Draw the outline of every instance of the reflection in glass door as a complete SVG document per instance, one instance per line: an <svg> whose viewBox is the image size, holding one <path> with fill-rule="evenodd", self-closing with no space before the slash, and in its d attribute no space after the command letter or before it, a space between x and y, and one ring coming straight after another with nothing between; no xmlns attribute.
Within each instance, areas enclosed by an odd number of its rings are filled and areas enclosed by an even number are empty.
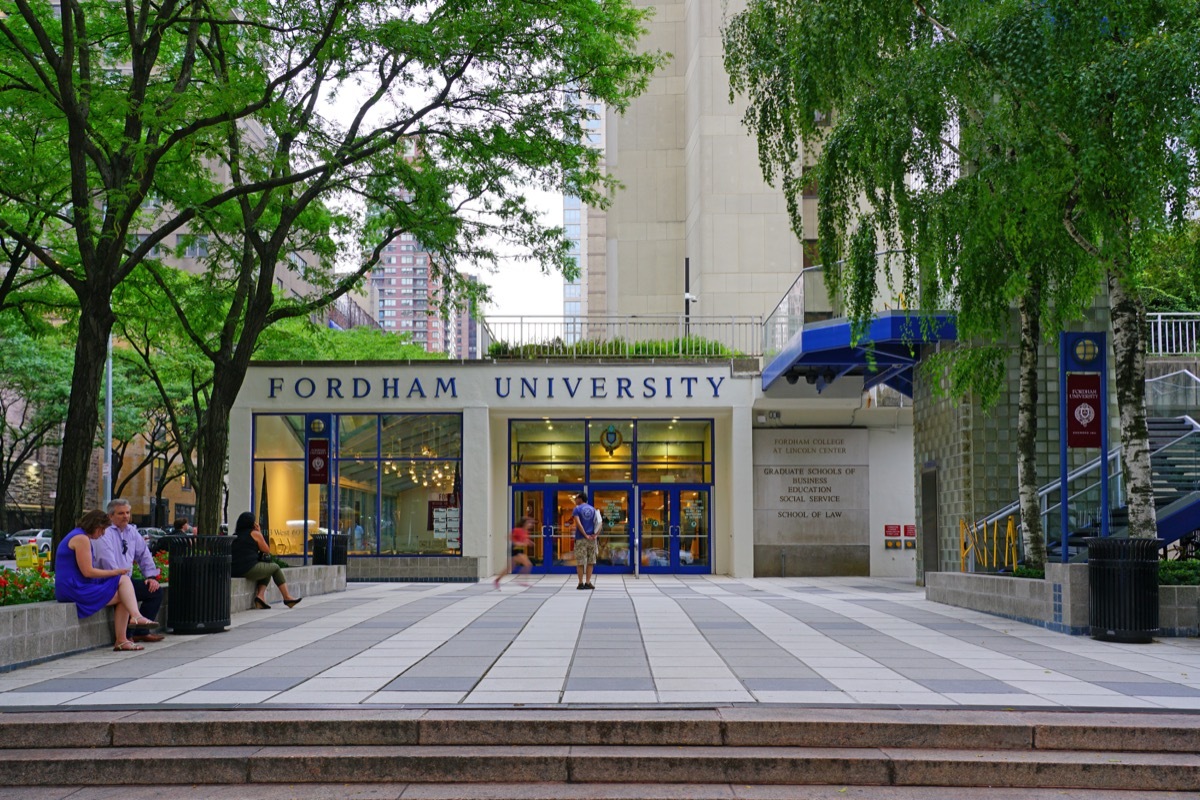
<svg viewBox="0 0 1200 800"><path fill-rule="evenodd" d="M558 572L568 572L574 570L573 497L577 490L543 489L513 489L513 518L510 529L519 525L524 516L533 517L535 524L528 553L535 573ZM506 548L512 548L510 540Z"/></svg>
<svg viewBox="0 0 1200 800"><path fill-rule="evenodd" d="M706 488L655 487L640 489L641 570L650 573L707 573L711 571L710 512L710 490Z"/></svg>
<svg viewBox="0 0 1200 800"><path fill-rule="evenodd" d="M678 545L673 557L673 565L677 572L698 572L707 573L711 572L710 499L710 489L680 489L675 490L679 533L677 540Z"/></svg>
<svg viewBox="0 0 1200 800"><path fill-rule="evenodd" d="M598 537L598 553L595 573L621 573L632 572L630 518L629 512L631 492L627 487L619 489L598 489L592 492L592 503L603 518L601 533Z"/></svg>

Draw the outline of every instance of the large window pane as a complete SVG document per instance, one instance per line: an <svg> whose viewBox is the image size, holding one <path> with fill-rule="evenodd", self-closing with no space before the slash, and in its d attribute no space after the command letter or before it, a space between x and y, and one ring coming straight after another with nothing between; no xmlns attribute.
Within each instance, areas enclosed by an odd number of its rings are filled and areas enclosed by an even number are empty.
<svg viewBox="0 0 1200 800"><path fill-rule="evenodd" d="M526 482L559 482L582 483L584 479L584 425L582 421L543 420L539 421L514 421L511 426L511 481L515 483Z"/></svg>
<svg viewBox="0 0 1200 800"><path fill-rule="evenodd" d="M254 512L257 516L274 552L280 555L299 555L303 554L304 526L305 465L303 461L260 461L254 465ZM317 524L313 521L313 532Z"/></svg>
<svg viewBox="0 0 1200 800"><path fill-rule="evenodd" d="M304 441L304 415L274 415L260 414L254 416L254 458L286 458L305 459Z"/></svg>
<svg viewBox="0 0 1200 800"><path fill-rule="evenodd" d="M375 555L377 524L376 513L377 485L379 464L374 460L343 460L339 461L338 484L339 532L348 535L348 553Z"/></svg>
<svg viewBox="0 0 1200 800"><path fill-rule="evenodd" d="M592 420L589 425L590 480L594 482L629 482L632 478L632 461L634 434L634 424L632 420Z"/></svg>
<svg viewBox="0 0 1200 800"><path fill-rule="evenodd" d="M382 456L394 458L461 458L461 416L457 414L408 414L404 415L386 415L382 416Z"/></svg>
<svg viewBox="0 0 1200 800"><path fill-rule="evenodd" d="M378 451L378 415L338 415L339 449L338 454L340 458L374 458Z"/></svg>
<svg viewBox="0 0 1200 800"><path fill-rule="evenodd" d="M711 482L712 440L711 422L704 420L651 420L638 422L638 481L643 483L666 482Z"/></svg>
<svg viewBox="0 0 1200 800"><path fill-rule="evenodd" d="M458 461L410 460L385 462L381 476L381 518L379 523L380 553L385 554L409 554L457 555L461 553L461 520L458 499L461 495Z"/></svg>

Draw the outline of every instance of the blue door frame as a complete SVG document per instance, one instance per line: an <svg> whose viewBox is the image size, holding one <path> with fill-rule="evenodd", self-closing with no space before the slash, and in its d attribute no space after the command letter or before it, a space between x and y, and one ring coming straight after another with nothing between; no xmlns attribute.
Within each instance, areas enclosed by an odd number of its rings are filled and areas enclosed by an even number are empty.
<svg viewBox="0 0 1200 800"><path fill-rule="evenodd" d="M652 574L709 574L712 570L711 543L711 486L705 485L656 484L639 486L639 512L641 572Z"/></svg>
<svg viewBox="0 0 1200 800"><path fill-rule="evenodd" d="M586 491L604 519L598 545L599 557L594 572L598 574L630 574L637 571L653 574L709 574L712 570L711 543L711 485L659 484L639 487L629 484L597 484ZM585 489L581 486L516 484L511 486L514 528L525 515L533 516L535 524L529 554L536 574L570 574L576 571L573 555L574 538L573 521L574 495Z"/></svg>

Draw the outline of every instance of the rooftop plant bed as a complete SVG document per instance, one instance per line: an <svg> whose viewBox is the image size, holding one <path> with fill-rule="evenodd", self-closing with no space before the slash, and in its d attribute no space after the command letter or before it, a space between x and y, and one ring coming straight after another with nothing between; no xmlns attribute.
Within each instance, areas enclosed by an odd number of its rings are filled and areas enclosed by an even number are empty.
<svg viewBox="0 0 1200 800"><path fill-rule="evenodd" d="M544 342L516 345L503 341L493 342L489 347L489 357L500 359L572 358L577 357L610 356L635 358L652 357L670 357L679 358L702 357L739 357L744 354L732 350L717 342L697 337L683 337L674 339L627 341L619 338L608 340L584 340L568 343L558 337Z"/></svg>

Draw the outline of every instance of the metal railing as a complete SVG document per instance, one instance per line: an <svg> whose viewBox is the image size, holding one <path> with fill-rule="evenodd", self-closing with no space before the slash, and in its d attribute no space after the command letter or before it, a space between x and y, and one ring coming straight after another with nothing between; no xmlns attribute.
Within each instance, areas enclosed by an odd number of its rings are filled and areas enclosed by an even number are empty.
<svg viewBox="0 0 1200 800"><path fill-rule="evenodd" d="M1200 313L1176 313L1152 313L1147 315L1148 333L1147 356L1200 355Z"/></svg>
<svg viewBox="0 0 1200 800"><path fill-rule="evenodd" d="M780 352L805 325L845 317L845 298L830 295L825 285L825 266L814 266L803 270L763 324L762 353L767 360ZM879 312L913 307L899 289L903 280L903 251L888 250L877 253L877 289L873 310ZM835 262L835 267L840 267L845 261Z"/></svg>
<svg viewBox="0 0 1200 800"><path fill-rule="evenodd" d="M761 355L762 318L755 316L703 316L676 314L619 316L586 315L574 316L514 316L488 317L484 323L487 337L491 344L489 355L499 358L571 358L609 356L628 358L651 357L682 358L709 357L756 357Z"/></svg>

